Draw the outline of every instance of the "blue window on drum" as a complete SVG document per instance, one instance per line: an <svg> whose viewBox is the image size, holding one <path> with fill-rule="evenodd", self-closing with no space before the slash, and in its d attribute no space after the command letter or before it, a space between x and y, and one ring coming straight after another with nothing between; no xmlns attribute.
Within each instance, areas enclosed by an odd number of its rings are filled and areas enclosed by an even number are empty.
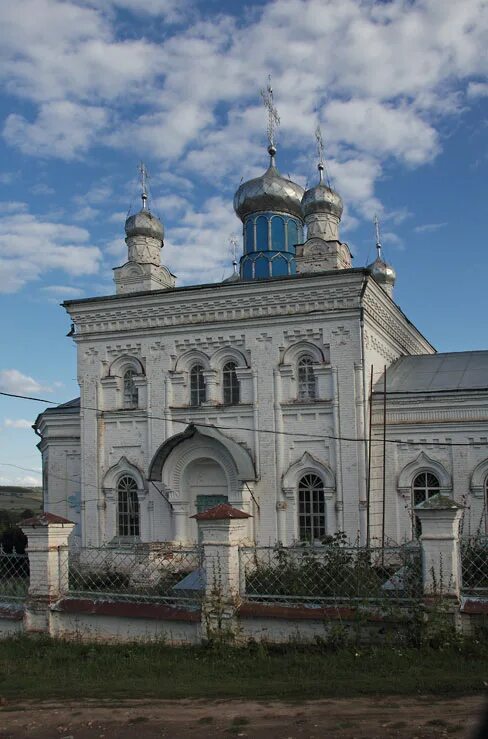
<svg viewBox="0 0 488 739"><path fill-rule="evenodd" d="M269 277L269 262L268 258L263 256L259 256L255 261L255 277L259 279L260 278L265 278Z"/></svg>
<svg viewBox="0 0 488 739"><path fill-rule="evenodd" d="M272 276L275 277L280 276L284 276L288 275L288 260L281 256L277 256L279 257L274 258L272 262Z"/></svg>
<svg viewBox="0 0 488 739"><path fill-rule="evenodd" d="M254 250L254 223L253 219L249 219L246 223L245 228L245 248L244 250L246 254Z"/></svg>
<svg viewBox="0 0 488 739"><path fill-rule="evenodd" d="M283 218L279 217L272 217L271 224L272 250L277 251L281 251L285 250L285 224Z"/></svg>
<svg viewBox="0 0 488 739"><path fill-rule="evenodd" d="M287 225L288 237L288 251L294 251L294 247L298 243L298 228L296 222L289 220Z"/></svg>
<svg viewBox="0 0 488 739"><path fill-rule="evenodd" d="M256 221L256 250L263 251L268 249L268 219L264 216L259 216Z"/></svg>

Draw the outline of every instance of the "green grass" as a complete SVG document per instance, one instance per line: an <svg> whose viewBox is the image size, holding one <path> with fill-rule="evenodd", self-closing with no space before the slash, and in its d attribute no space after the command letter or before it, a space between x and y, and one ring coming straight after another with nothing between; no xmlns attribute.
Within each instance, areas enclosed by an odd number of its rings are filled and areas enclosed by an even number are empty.
<svg viewBox="0 0 488 739"><path fill-rule="evenodd" d="M421 694L460 695L486 690L488 679L488 648L481 643L437 651L426 649L396 649L389 647L361 649L348 648L333 652L317 647L306 647L295 644L283 646L251 648L170 647L160 643L133 645L84 644L23 636L0 641L0 696L11 700L62 698L78 699L83 698L111 699L126 698L234 698L299 700L360 695L417 695Z"/></svg>

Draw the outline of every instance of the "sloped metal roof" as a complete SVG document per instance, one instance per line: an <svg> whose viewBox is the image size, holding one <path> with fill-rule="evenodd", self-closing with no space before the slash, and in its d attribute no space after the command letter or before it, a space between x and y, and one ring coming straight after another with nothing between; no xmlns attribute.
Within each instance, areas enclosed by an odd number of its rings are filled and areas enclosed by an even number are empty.
<svg viewBox="0 0 488 739"><path fill-rule="evenodd" d="M397 360L386 372L386 385L387 393L438 392L488 389L488 351L469 351L465 352L442 353L427 355L404 356ZM383 376L375 385L374 392L383 392Z"/></svg>
<svg viewBox="0 0 488 739"><path fill-rule="evenodd" d="M56 406L50 406L42 413L53 412L57 413L62 412L73 412L80 409L80 398L78 397L67 402Z"/></svg>

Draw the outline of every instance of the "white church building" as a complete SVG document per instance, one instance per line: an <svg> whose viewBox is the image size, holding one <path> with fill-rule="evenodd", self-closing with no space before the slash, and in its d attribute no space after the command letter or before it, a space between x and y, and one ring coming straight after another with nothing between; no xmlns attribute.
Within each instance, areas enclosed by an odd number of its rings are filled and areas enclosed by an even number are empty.
<svg viewBox="0 0 488 739"><path fill-rule="evenodd" d="M378 238L377 258L368 268L352 268L349 247L340 240L341 197L323 181L321 161L317 185L306 190L280 174L275 164L276 150L271 136L269 167L263 175L240 185L233 206L243 226L243 245L239 271L223 282L178 287L170 270L160 262L165 237L162 223L150 211L144 186L141 210L126 220L127 262L114 270L115 294L64 302L73 324L80 398L42 412L34 423L42 455L45 510L75 521L77 542L91 546L130 541L192 543L198 537L193 515L224 501L250 513L248 536L262 545L322 540L338 531L362 543L387 537L400 543L415 534L412 506L440 490L468 506L464 526L485 527L488 481L488 351L439 354L393 301L395 271L383 261Z"/></svg>

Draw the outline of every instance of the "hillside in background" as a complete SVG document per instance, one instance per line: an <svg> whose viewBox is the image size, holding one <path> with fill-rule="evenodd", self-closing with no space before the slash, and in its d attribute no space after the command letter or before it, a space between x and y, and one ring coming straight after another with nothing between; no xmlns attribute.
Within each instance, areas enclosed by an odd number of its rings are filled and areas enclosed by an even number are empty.
<svg viewBox="0 0 488 739"><path fill-rule="evenodd" d="M41 510L42 502L42 488L38 487L28 488L29 487L11 486L0 486L0 510L12 512L20 512L29 509L36 513Z"/></svg>

